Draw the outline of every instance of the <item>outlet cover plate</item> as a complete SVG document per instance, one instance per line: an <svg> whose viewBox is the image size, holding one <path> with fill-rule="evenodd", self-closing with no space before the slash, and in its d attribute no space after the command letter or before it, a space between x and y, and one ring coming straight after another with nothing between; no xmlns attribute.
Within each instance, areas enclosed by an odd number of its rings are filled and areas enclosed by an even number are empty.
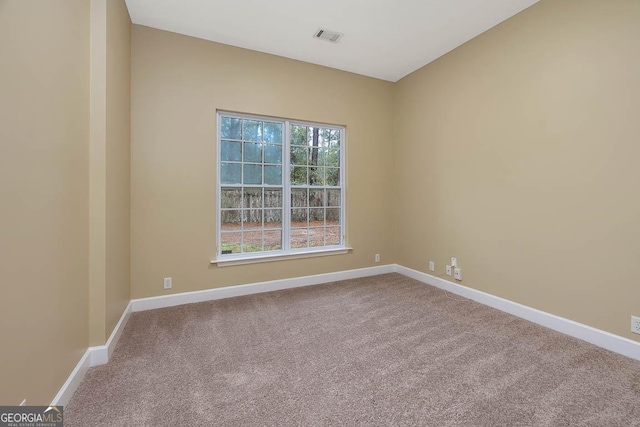
<svg viewBox="0 0 640 427"><path fill-rule="evenodd" d="M172 287L172 278L170 277L166 277L168 278L164 278L163 283L163 288L166 289L171 289Z"/></svg>
<svg viewBox="0 0 640 427"><path fill-rule="evenodd" d="M434 270L435 272L435 263L433 261L429 261L429 270L433 272Z"/></svg>
<svg viewBox="0 0 640 427"><path fill-rule="evenodd" d="M461 281L462 279L462 269L460 268L455 268L454 271L454 278L457 280Z"/></svg>
<svg viewBox="0 0 640 427"><path fill-rule="evenodd" d="M640 317L635 316L631 316L631 332L638 334L640 334Z"/></svg>
<svg viewBox="0 0 640 427"><path fill-rule="evenodd" d="M450 265L446 265L446 275L451 276L452 274L452 267Z"/></svg>

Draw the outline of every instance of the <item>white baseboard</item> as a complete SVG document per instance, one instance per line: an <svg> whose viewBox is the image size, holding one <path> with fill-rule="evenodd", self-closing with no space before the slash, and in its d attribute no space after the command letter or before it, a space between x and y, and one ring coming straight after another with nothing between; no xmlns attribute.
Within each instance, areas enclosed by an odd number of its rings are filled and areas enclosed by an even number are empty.
<svg viewBox="0 0 640 427"><path fill-rule="evenodd" d="M219 288L137 299L132 300L132 311L136 312L187 304L267 292L320 284L343 280L365 277L395 272L396 265L385 265L381 266L365 268L329 273L263 282L241 285L237 285Z"/></svg>
<svg viewBox="0 0 640 427"><path fill-rule="evenodd" d="M132 312L132 302L130 301L124 311L119 321L115 327L105 345L90 347L91 353L91 366L98 366L107 363L111 356L114 350L129 317Z"/></svg>
<svg viewBox="0 0 640 427"><path fill-rule="evenodd" d="M582 340L628 357L640 360L640 343L608 332L604 331L564 318L477 290L448 281L419 271L396 265L395 271L406 276L472 300L508 313L548 328Z"/></svg>
<svg viewBox="0 0 640 427"><path fill-rule="evenodd" d="M111 356L115 348L130 315L132 311L132 304L129 302L116 326L110 336L105 345L89 347L80 360L53 400L50 406L63 405L67 405L83 379L90 367L106 364Z"/></svg>
<svg viewBox="0 0 640 427"><path fill-rule="evenodd" d="M88 348L83 355L53 400L50 406L67 405L73 395L82 381L82 380L91 366L91 348Z"/></svg>

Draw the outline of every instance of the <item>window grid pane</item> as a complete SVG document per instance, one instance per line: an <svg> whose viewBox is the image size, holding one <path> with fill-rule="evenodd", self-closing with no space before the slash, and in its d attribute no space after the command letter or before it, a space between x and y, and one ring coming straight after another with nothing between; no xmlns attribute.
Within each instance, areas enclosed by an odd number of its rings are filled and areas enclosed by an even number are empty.
<svg viewBox="0 0 640 427"><path fill-rule="evenodd" d="M299 247L314 247L333 246L341 244L341 225L340 207L342 203L340 188L336 191L333 187L341 188L340 171L340 147L341 131L329 128L306 126L305 130L298 128L291 132L291 170L290 179L292 188L291 235L291 245L292 249ZM306 245L302 245L304 223L306 218ZM306 134L305 151L300 147L302 139ZM302 212L299 208L305 205L306 217L302 218ZM307 203L301 201L304 195L308 196ZM301 167L306 160L307 168ZM338 208L327 208L330 204Z"/></svg>

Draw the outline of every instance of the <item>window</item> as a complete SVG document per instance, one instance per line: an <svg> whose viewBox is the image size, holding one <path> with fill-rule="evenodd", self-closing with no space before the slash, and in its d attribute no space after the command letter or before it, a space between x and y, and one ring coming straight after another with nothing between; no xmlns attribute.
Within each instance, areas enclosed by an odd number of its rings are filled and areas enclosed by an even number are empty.
<svg viewBox="0 0 640 427"><path fill-rule="evenodd" d="M344 148L345 128L337 126L219 112L218 117L218 229L217 256L219 260L295 254L344 248Z"/></svg>

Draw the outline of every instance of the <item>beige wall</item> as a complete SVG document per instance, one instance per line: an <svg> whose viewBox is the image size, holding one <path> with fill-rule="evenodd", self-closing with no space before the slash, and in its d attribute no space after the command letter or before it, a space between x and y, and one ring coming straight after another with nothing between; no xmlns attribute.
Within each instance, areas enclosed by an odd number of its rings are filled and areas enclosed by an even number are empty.
<svg viewBox="0 0 640 427"><path fill-rule="evenodd" d="M383 263L393 262L392 207L389 202L392 192L392 83L135 25L132 35L132 298L138 298L162 294L162 277L173 277L173 293L372 266L375 252L381 254ZM355 251L346 255L221 268L208 264L215 254L216 228L216 109L220 109L347 125L347 242Z"/></svg>
<svg viewBox="0 0 640 427"><path fill-rule="evenodd" d="M40 2L35 10L33 2L0 1L0 93L1 138L3 154L0 158L0 221L2 260L0 273L5 281L4 296L0 301L0 334L6 344L0 354L0 404L18 404L25 397L28 404L49 404L81 357L88 344L103 345L129 301L130 283L129 220L130 162L130 22L124 0L70 1Z"/></svg>
<svg viewBox="0 0 640 427"><path fill-rule="evenodd" d="M26 397L28 404L49 404L86 349L88 333L88 235L89 39L89 4L82 0L53 0L38 2L0 0L0 143L0 276L2 280L2 296L0 300L0 405L17 405Z"/></svg>
<svg viewBox="0 0 640 427"><path fill-rule="evenodd" d="M90 0L90 129L89 208L90 212L89 237L89 310L90 317L89 334L89 345L99 345L105 342L106 278L106 85L106 32L106 0Z"/></svg>
<svg viewBox="0 0 640 427"><path fill-rule="evenodd" d="M630 314L640 315L640 271L637 267L640 256L640 167L640 102L640 1L557 1L545 0L398 82L395 88L395 154L396 256L399 264L426 272L429 260L435 260L440 275L449 256L457 256L463 270L465 285L632 339L639 337L629 332Z"/></svg>
<svg viewBox="0 0 640 427"><path fill-rule="evenodd" d="M107 87L106 96L106 260L106 283L105 338L108 338L122 315L130 299L130 148L130 131L131 45L131 21L124 0L107 0L106 21L107 25L106 64Z"/></svg>
<svg viewBox="0 0 640 427"><path fill-rule="evenodd" d="M131 23L124 0L91 0L91 108L90 205L90 322L89 345L101 345L105 343L121 316L130 298L130 47Z"/></svg>

